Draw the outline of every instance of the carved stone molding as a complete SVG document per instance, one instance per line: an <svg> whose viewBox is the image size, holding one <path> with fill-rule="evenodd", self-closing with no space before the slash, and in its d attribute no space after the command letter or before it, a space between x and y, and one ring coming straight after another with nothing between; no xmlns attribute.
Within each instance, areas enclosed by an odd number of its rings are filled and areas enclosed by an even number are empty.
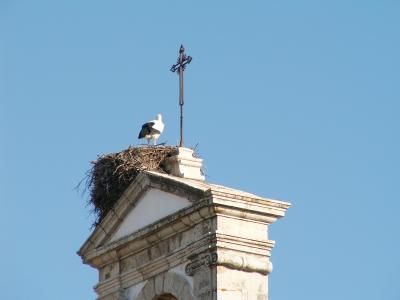
<svg viewBox="0 0 400 300"><path fill-rule="evenodd" d="M272 263L268 260L264 259L260 259L252 257L248 257L230 254L222 252L218 254L218 259L217 264L228 268L235 269L247 272L257 272L264 275L271 273L273 268Z"/></svg>
<svg viewBox="0 0 400 300"><path fill-rule="evenodd" d="M232 254L233 253L217 252L210 252L212 253L201 254L194 258L192 262L187 264L185 268L186 275L192 276L201 268L205 266L208 267L214 265L224 266L228 268L248 272L256 272L265 275L271 273L273 268L272 263L268 259L264 259Z"/></svg>
<svg viewBox="0 0 400 300"><path fill-rule="evenodd" d="M194 261L186 265L185 269L185 273L190 276L193 276L195 272L201 268L201 267L214 265L217 263L218 257L217 253L215 252L211 252L213 253L208 253L197 256L194 260Z"/></svg>

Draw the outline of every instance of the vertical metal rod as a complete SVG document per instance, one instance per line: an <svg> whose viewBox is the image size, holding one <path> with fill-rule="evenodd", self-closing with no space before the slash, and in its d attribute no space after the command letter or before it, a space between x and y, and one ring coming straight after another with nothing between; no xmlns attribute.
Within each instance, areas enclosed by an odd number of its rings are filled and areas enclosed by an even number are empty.
<svg viewBox="0 0 400 300"><path fill-rule="evenodd" d="M183 135L183 114L184 96L184 92L183 71L184 73L183 67L180 67L179 73L180 83L180 147L182 147L184 146Z"/></svg>

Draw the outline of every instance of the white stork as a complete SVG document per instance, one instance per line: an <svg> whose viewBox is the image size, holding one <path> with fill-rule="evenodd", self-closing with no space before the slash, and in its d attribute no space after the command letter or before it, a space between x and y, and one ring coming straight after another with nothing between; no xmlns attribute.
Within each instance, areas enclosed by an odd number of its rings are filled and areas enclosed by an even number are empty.
<svg viewBox="0 0 400 300"><path fill-rule="evenodd" d="M154 141L154 145L158 144L157 143L157 140L164 129L164 124L162 121L162 116L161 114L157 114L156 119L146 123L142 125L142 128L139 134L138 139L143 139L144 137L147 141L147 144L149 144L151 139L155 140Z"/></svg>

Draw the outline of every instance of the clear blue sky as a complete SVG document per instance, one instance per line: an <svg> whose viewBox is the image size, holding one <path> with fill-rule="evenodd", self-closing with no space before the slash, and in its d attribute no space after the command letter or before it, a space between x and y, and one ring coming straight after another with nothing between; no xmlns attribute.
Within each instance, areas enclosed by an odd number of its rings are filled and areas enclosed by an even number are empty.
<svg viewBox="0 0 400 300"><path fill-rule="evenodd" d="M277 242L272 257L274 270L270 277L270 300L400 299L400 140L400 2L395 0L281 1L38 1L0 0L0 243L1 271L0 276L1 298L5 300L39 299L44 300L95 299L92 287L97 279L95 270L83 264L75 253L89 234L92 220L85 205L86 197L73 190L97 155L120 150L136 142L139 126L160 111L165 116L166 128L161 140L174 145L178 139L178 78L168 70L176 59L179 46L182 42L194 60L186 73L186 145L198 144L206 165L210 181L292 203L286 218L271 226L270 235Z"/></svg>

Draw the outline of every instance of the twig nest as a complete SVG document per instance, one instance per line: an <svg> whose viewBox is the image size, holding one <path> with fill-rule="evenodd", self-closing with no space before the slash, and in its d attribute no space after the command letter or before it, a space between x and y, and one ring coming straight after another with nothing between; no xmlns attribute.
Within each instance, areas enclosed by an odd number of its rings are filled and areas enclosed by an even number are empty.
<svg viewBox="0 0 400 300"><path fill-rule="evenodd" d="M86 183L87 188L90 192L90 197L89 202L93 207L93 211L96 215L96 219L93 225L95 226L101 222L101 221L112 208L125 190L141 171L150 170L167 173L163 163L165 159L177 154L177 147L169 146L144 146L134 147L130 146L129 148L120 152L99 156L97 160L91 162L93 166L88 172Z"/></svg>

